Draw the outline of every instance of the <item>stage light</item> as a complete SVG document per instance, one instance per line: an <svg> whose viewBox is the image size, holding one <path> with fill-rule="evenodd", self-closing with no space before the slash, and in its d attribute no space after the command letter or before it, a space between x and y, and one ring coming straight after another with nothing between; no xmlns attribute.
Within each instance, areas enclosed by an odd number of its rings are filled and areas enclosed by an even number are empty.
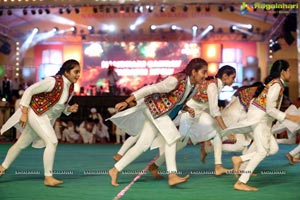
<svg viewBox="0 0 300 200"><path fill-rule="evenodd" d="M186 12L188 11L188 6L186 4L183 8L183 11Z"/></svg>
<svg viewBox="0 0 300 200"><path fill-rule="evenodd" d="M150 5L149 4L148 11L149 13L153 12L154 8L154 6Z"/></svg>
<svg viewBox="0 0 300 200"><path fill-rule="evenodd" d="M210 11L210 6L206 5L208 6L205 6L205 11L208 12Z"/></svg>
<svg viewBox="0 0 300 200"><path fill-rule="evenodd" d="M59 9L59 14L63 14L64 12L62 8Z"/></svg>
<svg viewBox="0 0 300 200"><path fill-rule="evenodd" d="M32 16L33 15L37 14L36 13L36 12L33 8L31 11Z"/></svg>
<svg viewBox="0 0 300 200"><path fill-rule="evenodd" d="M229 9L231 12L234 12L235 10L234 6L230 6Z"/></svg>
<svg viewBox="0 0 300 200"><path fill-rule="evenodd" d="M175 25L171 25L170 30L172 31L176 31L177 30L177 26Z"/></svg>
<svg viewBox="0 0 300 200"><path fill-rule="evenodd" d="M36 27L35 27L32 32L34 34L35 34L40 30Z"/></svg>
<svg viewBox="0 0 300 200"><path fill-rule="evenodd" d="M94 34L94 27L92 26L88 26L88 29L90 34Z"/></svg>
<svg viewBox="0 0 300 200"><path fill-rule="evenodd" d="M71 30L73 34L76 34L77 33L77 29L74 25L72 28L71 26Z"/></svg>
<svg viewBox="0 0 300 200"><path fill-rule="evenodd" d="M28 13L26 9L23 9L23 15L27 15Z"/></svg>
<svg viewBox="0 0 300 200"><path fill-rule="evenodd" d="M212 25L208 25L207 29L209 30L207 31L214 31L214 26Z"/></svg>
<svg viewBox="0 0 300 200"><path fill-rule="evenodd" d="M138 12L141 13L143 13L143 6L139 6L138 8Z"/></svg>
<svg viewBox="0 0 300 200"><path fill-rule="evenodd" d="M56 33L57 33L59 29L56 27L55 27L51 30Z"/></svg>
<svg viewBox="0 0 300 200"><path fill-rule="evenodd" d="M67 8L66 10L67 14L70 14L71 12L71 8Z"/></svg>
<svg viewBox="0 0 300 200"><path fill-rule="evenodd" d="M98 11L97 7L93 7L93 12L95 13L99 12Z"/></svg>
<svg viewBox="0 0 300 200"><path fill-rule="evenodd" d="M165 12L165 7L163 6L161 6L160 10L161 12Z"/></svg>
<svg viewBox="0 0 300 200"><path fill-rule="evenodd" d="M237 28L237 26L236 25L232 25L231 27L230 25L230 33L234 33Z"/></svg>
<svg viewBox="0 0 300 200"><path fill-rule="evenodd" d="M46 14L50 14L50 9L46 8L45 10Z"/></svg>
<svg viewBox="0 0 300 200"><path fill-rule="evenodd" d="M121 14L125 13L125 9L123 5L121 5L120 9L120 13L123 13Z"/></svg>
<svg viewBox="0 0 300 200"><path fill-rule="evenodd" d="M134 31L136 28L136 26L134 25L130 25L129 29L132 31Z"/></svg>
<svg viewBox="0 0 300 200"><path fill-rule="evenodd" d="M156 30L157 26L155 25L150 25L150 32L154 32Z"/></svg>
<svg viewBox="0 0 300 200"><path fill-rule="evenodd" d="M43 14L43 10L40 8L39 7L38 12L40 15Z"/></svg>
<svg viewBox="0 0 300 200"><path fill-rule="evenodd" d="M197 7L196 5L196 10L197 12L201 12L201 6L199 4Z"/></svg>
<svg viewBox="0 0 300 200"><path fill-rule="evenodd" d="M198 26L197 25L193 25L192 28L193 31L197 31L198 30Z"/></svg>

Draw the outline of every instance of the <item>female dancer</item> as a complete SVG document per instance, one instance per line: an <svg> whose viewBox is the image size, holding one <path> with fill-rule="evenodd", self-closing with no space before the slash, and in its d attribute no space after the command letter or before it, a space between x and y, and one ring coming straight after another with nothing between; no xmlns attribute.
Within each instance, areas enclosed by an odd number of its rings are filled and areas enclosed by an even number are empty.
<svg viewBox="0 0 300 200"><path fill-rule="evenodd" d="M193 96L195 85L201 83L207 76L207 62L200 58L193 58L182 72L168 77L162 81L158 83L146 86L135 92L123 102L116 104L115 109L118 111L125 109L132 101L137 100L137 106L118 113L109 119L123 130L130 135L140 135L135 145L130 149L126 153L109 171L109 174L111 178L111 184L114 186L118 186L117 180L119 172L121 171L140 155L150 147L154 139L159 135L161 135L164 142L164 147L169 180L168 183L171 186L184 182L190 177L188 176L182 178L177 175L176 158L176 143L180 136L178 131L172 120L175 118L179 111L183 109L193 114L194 110L184 106L186 101Z"/></svg>
<svg viewBox="0 0 300 200"><path fill-rule="evenodd" d="M5 132L9 128L15 125L20 125L22 129L22 134L16 143L9 149L5 159L0 168L0 177L4 172L5 170L9 168L12 163L17 157L21 151L33 143L33 147L40 148L45 147L43 159L44 163L44 176L45 174L44 184L48 186L55 186L63 183L63 181L55 179L53 176L53 166L56 149L58 141L53 126L54 122L61 114L63 112L68 115L78 110L78 104L74 104L70 106L67 104L71 98L73 91L74 85L80 77L80 65L78 61L74 60L65 61L56 76L46 78L34 84L27 88L22 97L20 103L21 106L2 128L1 133ZM7 127L5 131L3 127Z"/></svg>
<svg viewBox="0 0 300 200"><path fill-rule="evenodd" d="M265 81L265 86L262 91L258 91L259 95L253 99L249 107L245 123L242 122L239 124L252 125L250 126L253 131L254 143L256 147L256 151L245 155L232 157L235 172L238 171L242 163L249 160L249 162L244 171L238 180L234 185L234 189L246 191L257 191L258 188L247 185L247 183L251 175L260 162L268 155L274 155L278 150L278 145L272 134L271 129L272 123L274 119L281 121L287 119L296 122L300 121L300 116L298 116L287 114L279 110L283 96L284 82L288 82L291 76L288 62L284 60L277 60L272 66L270 74Z"/></svg>
<svg viewBox="0 0 300 200"><path fill-rule="evenodd" d="M222 154L222 142L221 137L219 133L221 129L226 129L227 127L224 122L218 105L218 100L219 94L222 88L226 85L232 85L236 76L236 72L234 68L228 65L226 65L220 68L214 79L208 80L203 82L199 85L198 90L196 94L191 100L187 102L187 105L195 110L195 118L191 117L188 113L183 113L180 120L179 130L182 136L186 135L189 136L194 144L196 144L200 142L209 140L213 138L214 145L215 167L215 175L219 176L229 171L223 167L221 158ZM235 138L229 138L233 140Z"/></svg>

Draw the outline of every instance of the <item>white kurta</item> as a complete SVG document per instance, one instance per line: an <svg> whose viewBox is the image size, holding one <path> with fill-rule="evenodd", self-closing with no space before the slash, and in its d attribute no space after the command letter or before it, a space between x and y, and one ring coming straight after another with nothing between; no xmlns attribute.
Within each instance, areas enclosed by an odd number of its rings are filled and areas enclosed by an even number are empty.
<svg viewBox="0 0 300 200"><path fill-rule="evenodd" d="M51 77L48 77L32 85L26 89L22 97L20 102L20 106L24 106L29 108L28 111L28 118L31 119L33 118L39 121L34 121L41 124L45 123L49 123L53 126L55 121L63 112L67 115L72 114L69 112L67 112L66 107L68 99L69 93L69 88L71 83L68 79L63 76L64 88L60 100L51 108L43 114L39 116L30 108L29 104L33 95L38 94L44 92L50 92L54 88L55 82L55 78ZM1 134L13 126L16 126L17 129L21 129L18 123L21 116L20 108L14 114L3 126L1 130ZM33 143L33 147L40 148L45 146L38 136L35 130L31 128L28 129L28 134L31 134L35 139ZM52 131L43 131L47 136L53 143L57 143L57 138L55 134L53 135ZM30 126L30 120L28 120L28 124L26 126ZM70 100L71 96L69 99Z"/></svg>
<svg viewBox="0 0 300 200"><path fill-rule="evenodd" d="M207 88L208 102L197 102L192 99L187 102L187 105L195 110L195 117L191 117L189 113L183 113L181 116L179 130L182 136L189 136L194 145L200 142L209 140L216 136L217 132L220 128L217 123L215 119L216 116L221 116L220 110L218 106L218 100L219 94L222 88L223 88L223 84L221 80L217 78L218 84L210 83Z"/></svg>
<svg viewBox="0 0 300 200"><path fill-rule="evenodd" d="M167 93L173 90L177 85L178 81L175 77L171 76L156 84L146 86L134 92L133 93L137 101L137 105L136 106L120 112L116 114L109 118L114 124L127 133L134 136L139 134L143 127L145 121L150 121L155 127L164 138L168 144L171 144L181 137L176 127L171 119L168 115L170 113L165 113L165 114L155 119L151 115L150 111L142 99L147 96L154 93ZM182 100L176 104L182 104L188 96L189 92L192 88L191 84L188 82L187 87L184 94Z"/></svg>

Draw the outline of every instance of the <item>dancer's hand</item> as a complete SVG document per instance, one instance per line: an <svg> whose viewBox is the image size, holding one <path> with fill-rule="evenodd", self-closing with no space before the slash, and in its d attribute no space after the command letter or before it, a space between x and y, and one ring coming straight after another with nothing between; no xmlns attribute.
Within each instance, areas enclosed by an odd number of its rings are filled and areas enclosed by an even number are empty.
<svg viewBox="0 0 300 200"><path fill-rule="evenodd" d="M26 113L22 113L20 119L19 118L19 123L22 128L25 128L28 118L28 114Z"/></svg>
<svg viewBox="0 0 300 200"><path fill-rule="evenodd" d="M194 118L195 116L195 110L193 108L189 107L187 107L186 110L190 115L190 116Z"/></svg>
<svg viewBox="0 0 300 200"><path fill-rule="evenodd" d="M70 106L69 106L67 110L70 112L74 113L78 111L79 105L75 103L76 104L74 104Z"/></svg>
<svg viewBox="0 0 300 200"><path fill-rule="evenodd" d="M290 120L296 123L300 122L300 115L292 115L286 114L286 119Z"/></svg>
<svg viewBox="0 0 300 200"><path fill-rule="evenodd" d="M237 141L236 136L234 134L231 134L227 135L228 138L231 142L236 143Z"/></svg>
<svg viewBox="0 0 300 200"><path fill-rule="evenodd" d="M115 106L116 113L117 112L118 112L122 110L123 110L129 106L129 104L128 103L124 101L124 102L117 103Z"/></svg>

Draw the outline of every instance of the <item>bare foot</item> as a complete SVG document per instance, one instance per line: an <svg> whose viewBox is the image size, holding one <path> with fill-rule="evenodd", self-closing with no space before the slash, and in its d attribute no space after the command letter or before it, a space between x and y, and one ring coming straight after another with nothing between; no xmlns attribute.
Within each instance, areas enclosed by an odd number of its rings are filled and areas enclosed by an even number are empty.
<svg viewBox="0 0 300 200"><path fill-rule="evenodd" d="M290 165L294 165L293 157L288 153L285 155L286 157L289 161Z"/></svg>
<svg viewBox="0 0 300 200"><path fill-rule="evenodd" d="M206 160L205 161L207 154L205 150L205 146L203 145L201 145L200 147L200 151L201 155L200 153L200 159L203 164L205 164Z"/></svg>
<svg viewBox="0 0 300 200"><path fill-rule="evenodd" d="M154 163L149 166L149 170L154 178L159 179L164 179L164 177L160 175L158 169L159 167Z"/></svg>
<svg viewBox="0 0 300 200"><path fill-rule="evenodd" d="M115 154L113 157L113 158L116 162L120 160L122 157L123 156L119 154Z"/></svg>
<svg viewBox="0 0 300 200"><path fill-rule="evenodd" d="M63 181L55 179L53 176L45 176L44 183L46 186L53 186L51 187L59 185L63 183Z"/></svg>
<svg viewBox="0 0 300 200"><path fill-rule="evenodd" d="M5 169L1 164L0 167L0 177L5 174L6 167Z"/></svg>
<svg viewBox="0 0 300 200"><path fill-rule="evenodd" d="M300 159L298 158L293 157L293 162L300 162Z"/></svg>
<svg viewBox="0 0 300 200"><path fill-rule="evenodd" d="M186 182L189 178L190 176L188 175L184 177L180 177L176 175L178 174L172 173L171 172L168 176L169 180L168 178L168 182L169 186L173 186L178 184Z"/></svg>
<svg viewBox="0 0 300 200"><path fill-rule="evenodd" d="M236 190L247 191L258 191L258 188L257 188L247 185L246 184L239 181L237 181L234 186L235 191Z"/></svg>
<svg viewBox="0 0 300 200"><path fill-rule="evenodd" d="M232 169L227 169L222 166L222 164L216 164L215 167L215 175L218 176L228 173L232 172Z"/></svg>
<svg viewBox="0 0 300 200"><path fill-rule="evenodd" d="M238 178L238 177L240 173L240 167L242 163L242 159L238 156L234 156L232 157L233 169L233 173L236 178Z"/></svg>
<svg viewBox="0 0 300 200"><path fill-rule="evenodd" d="M119 172L115 167L111 168L109 171L109 175L111 178L111 184L114 186L119 186L119 183L118 185L117 180Z"/></svg>

